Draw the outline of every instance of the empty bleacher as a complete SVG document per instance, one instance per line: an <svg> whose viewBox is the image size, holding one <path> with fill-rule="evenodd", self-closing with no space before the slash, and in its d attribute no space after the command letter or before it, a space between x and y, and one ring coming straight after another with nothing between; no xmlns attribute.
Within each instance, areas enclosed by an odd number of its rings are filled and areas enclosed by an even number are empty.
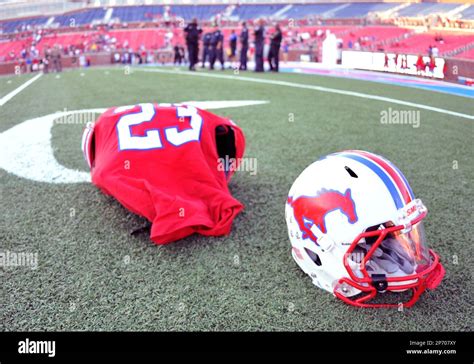
<svg viewBox="0 0 474 364"><path fill-rule="evenodd" d="M347 47L349 42L355 43L357 41L362 38L369 37L371 38L371 44L375 49L379 44L385 48L385 44L391 40L394 40L403 36L404 35L409 34L411 30L403 28L398 27L378 26L371 26L367 27L353 28L350 31L338 36L343 40L344 47ZM361 47L366 47L363 43Z"/></svg>
<svg viewBox="0 0 474 364"><path fill-rule="evenodd" d="M20 19L8 21L1 23L0 28L2 29L3 33L13 33L21 30L23 26L36 27L34 26L43 25L48 21L49 17L33 17L35 18L30 18Z"/></svg>
<svg viewBox="0 0 474 364"><path fill-rule="evenodd" d="M350 3L347 7L342 7L333 14L333 18L359 18L367 16L370 12L379 12L386 11L393 8L401 4L395 3Z"/></svg>
<svg viewBox="0 0 474 364"><path fill-rule="evenodd" d="M178 17L182 18L188 21L194 18L202 20L209 20L216 15L223 12L226 9L227 5L199 5L201 6L193 5L182 5L178 6L171 6L171 14Z"/></svg>
<svg viewBox="0 0 474 364"><path fill-rule="evenodd" d="M461 13L461 17L464 19L467 19L474 20L474 5L471 5L470 7L466 9Z"/></svg>
<svg viewBox="0 0 474 364"><path fill-rule="evenodd" d="M144 29L142 30L136 30L132 31L124 30L118 30L109 32L110 37L115 37L117 44L117 48L122 48L126 44L133 50L138 50L142 45L147 49L157 49L163 46L165 42L165 36L166 30L158 30ZM177 43L178 39L176 38L182 39L182 34L180 32L179 37L175 35L173 44Z"/></svg>
<svg viewBox="0 0 474 364"><path fill-rule="evenodd" d="M148 21L152 20L155 16L162 16L164 11L164 6L158 6L146 5L144 6L133 6L117 7L113 8L112 18L117 18L121 20L119 21L130 23L135 22Z"/></svg>
<svg viewBox="0 0 474 364"><path fill-rule="evenodd" d="M435 34L416 34L399 43L387 46L387 49L396 52L419 54L426 54L429 46L435 46L438 48L441 56L445 52L452 51L466 44L474 42L474 35L443 35L443 41L441 42L435 40Z"/></svg>
<svg viewBox="0 0 474 364"><path fill-rule="evenodd" d="M104 18L105 12L106 10L102 8L94 8L90 9L77 12L61 15L54 17L54 23L58 24L59 27L65 27L78 26L87 24L91 23L96 20L100 20Z"/></svg>
<svg viewBox="0 0 474 364"><path fill-rule="evenodd" d="M18 55L22 49L26 47L27 46L26 42L17 40L13 41L6 41L0 42L0 61L4 61L9 54L11 52L12 52L16 55Z"/></svg>
<svg viewBox="0 0 474 364"><path fill-rule="evenodd" d="M460 53L455 56L455 58L466 59L470 59L474 60L474 48L469 50L468 50L464 52Z"/></svg>
<svg viewBox="0 0 474 364"><path fill-rule="evenodd" d="M43 37L39 43L38 42L37 48L41 51L48 47L52 47L58 44L64 46L68 46L72 45L76 46L80 46L90 38L90 36L86 34L75 32L77 33L69 33L63 34L56 36L49 36Z"/></svg>
<svg viewBox="0 0 474 364"><path fill-rule="evenodd" d="M334 4L297 4L292 6L285 12L281 15L288 19L302 19L309 16L321 16L332 11L342 5L333 3Z"/></svg>
<svg viewBox="0 0 474 364"><path fill-rule="evenodd" d="M398 16L405 17L414 17L425 16L433 14L445 13L450 11L460 6L460 4L452 3L415 3L417 4L412 4L402 9L397 12Z"/></svg>
<svg viewBox="0 0 474 364"><path fill-rule="evenodd" d="M269 17L273 15L277 12L287 6L283 4L265 5L257 4L255 5L237 5L233 11L231 15L232 17L236 17L241 20L257 19L263 17Z"/></svg>

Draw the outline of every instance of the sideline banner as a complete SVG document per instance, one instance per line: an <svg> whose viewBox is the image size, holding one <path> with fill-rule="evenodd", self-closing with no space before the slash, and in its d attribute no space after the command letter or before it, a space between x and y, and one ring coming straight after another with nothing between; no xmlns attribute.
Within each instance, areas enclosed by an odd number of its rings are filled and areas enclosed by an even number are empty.
<svg viewBox="0 0 474 364"><path fill-rule="evenodd" d="M348 51L342 51L342 66L349 68L395 73L437 78L438 79L444 79L445 59L438 57L434 57L434 64L431 64L430 56L422 56L424 67L419 64L417 55L400 53L386 52L388 53L380 52Z"/></svg>

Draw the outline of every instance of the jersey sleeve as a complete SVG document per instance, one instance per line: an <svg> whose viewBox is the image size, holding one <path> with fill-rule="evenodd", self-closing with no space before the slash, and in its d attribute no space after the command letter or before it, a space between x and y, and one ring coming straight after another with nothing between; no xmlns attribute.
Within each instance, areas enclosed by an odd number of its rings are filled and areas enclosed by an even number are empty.
<svg viewBox="0 0 474 364"><path fill-rule="evenodd" d="M189 235L196 233L207 236L217 236L226 235L230 233L233 220L244 207L241 203L229 195L217 190L212 191L214 194L212 200L207 201L190 198L189 200L184 196L174 196L162 193L159 190L153 189L151 195L153 201L153 205L160 207L155 211L156 215L152 222L152 226L150 236L153 241L158 244L164 244L181 239Z"/></svg>

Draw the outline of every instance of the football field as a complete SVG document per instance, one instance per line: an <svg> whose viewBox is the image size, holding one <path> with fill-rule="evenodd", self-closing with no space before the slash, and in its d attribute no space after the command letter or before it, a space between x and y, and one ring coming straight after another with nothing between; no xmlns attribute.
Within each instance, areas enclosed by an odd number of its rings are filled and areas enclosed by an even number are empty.
<svg viewBox="0 0 474 364"><path fill-rule="evenodd" d="M23 162L8 161L9 170L0 167L0 240L2 253L31 253L37 255L37 265L0 266L1 289L0 310L0 330L302 330L327 331L472 330L474 245L473 157L474 99L415 89L355 80L298 74L259 74L224 71L190 73L173 68L145 69L97 68L44 75L0 106L0 133L6 135L10 129L28 120L66 110L86 110L149 102L170 103L193 101L250 101L245 105L209 110L230 118L242 128L246 137L246 156L254 161L256 169L237 171L230 184L231 194L245 205L245 210L235 219L230 236L215 238L195 236L164 246L153 245L146 232L130 235L132 231L145 225L145 220L129 212L88 182L58 183L36 163L25 163L34 149L21 148L17 154ZM290 186L303 169L321 156L345 149L363 149L385 156L403 171L418 198L422 199L429 211L425 224L428 243L439 254L446 269L446 276L437 290L425 293L413 308L401 310L358 309L347 305L314 286L292 259L284 215L285 203ZM50 151L59 165L72 170L88 171L81 150L81 137L86 122L55 121L51 129ZM34 76L0 77L0 99ZM401 124L383 117L408 112L416 118L409 123ZM26 139L33 140L38 130L33 128L24 130ZM51 181L28 178L29 173ZM5 155L7 146L1 143L0 152Z"/></svg>

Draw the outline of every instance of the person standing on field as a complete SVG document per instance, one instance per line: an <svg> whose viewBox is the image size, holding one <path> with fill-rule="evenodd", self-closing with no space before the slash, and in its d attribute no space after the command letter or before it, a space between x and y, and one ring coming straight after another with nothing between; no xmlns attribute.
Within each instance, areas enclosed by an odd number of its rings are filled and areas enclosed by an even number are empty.
<svg viewBox="0 0 474 364"><path fill-rule="evenodd" d="M282 33L280 28L278 24L277 24L275 28L275 32L272 34L271 38L270 49L269 53L268 60L270 66L270 70L275 72L279 72L279 56L280 48L282 40Z"/></svg>
<svg viewBox="0 0 474 364"><path fill-rule="evenodd" d="M195 71L195 65L198 61L199 43L199 39L201 32L202 34L202 29L198 27L197 19L193 18L191 22L185 27L184 31L186 35L186 42L188 50L189 66L189 71Z"/></svg>
<svg viewBox="0 0 474 364"><path fill-rule="evenodd" d="M246 22L242 22L242 29L240 35L241 50L240 51L240 63L239 70L247 70L247 63L248 43L248 29L246 25Z"/></svg>
<svg viewBox="0 0 474 364"><path fill-rule="evenodd" d="M264 50L265 32L263 19L258 20L258 27L254 30L255 46L255 72L264 72Z"/></svg>

